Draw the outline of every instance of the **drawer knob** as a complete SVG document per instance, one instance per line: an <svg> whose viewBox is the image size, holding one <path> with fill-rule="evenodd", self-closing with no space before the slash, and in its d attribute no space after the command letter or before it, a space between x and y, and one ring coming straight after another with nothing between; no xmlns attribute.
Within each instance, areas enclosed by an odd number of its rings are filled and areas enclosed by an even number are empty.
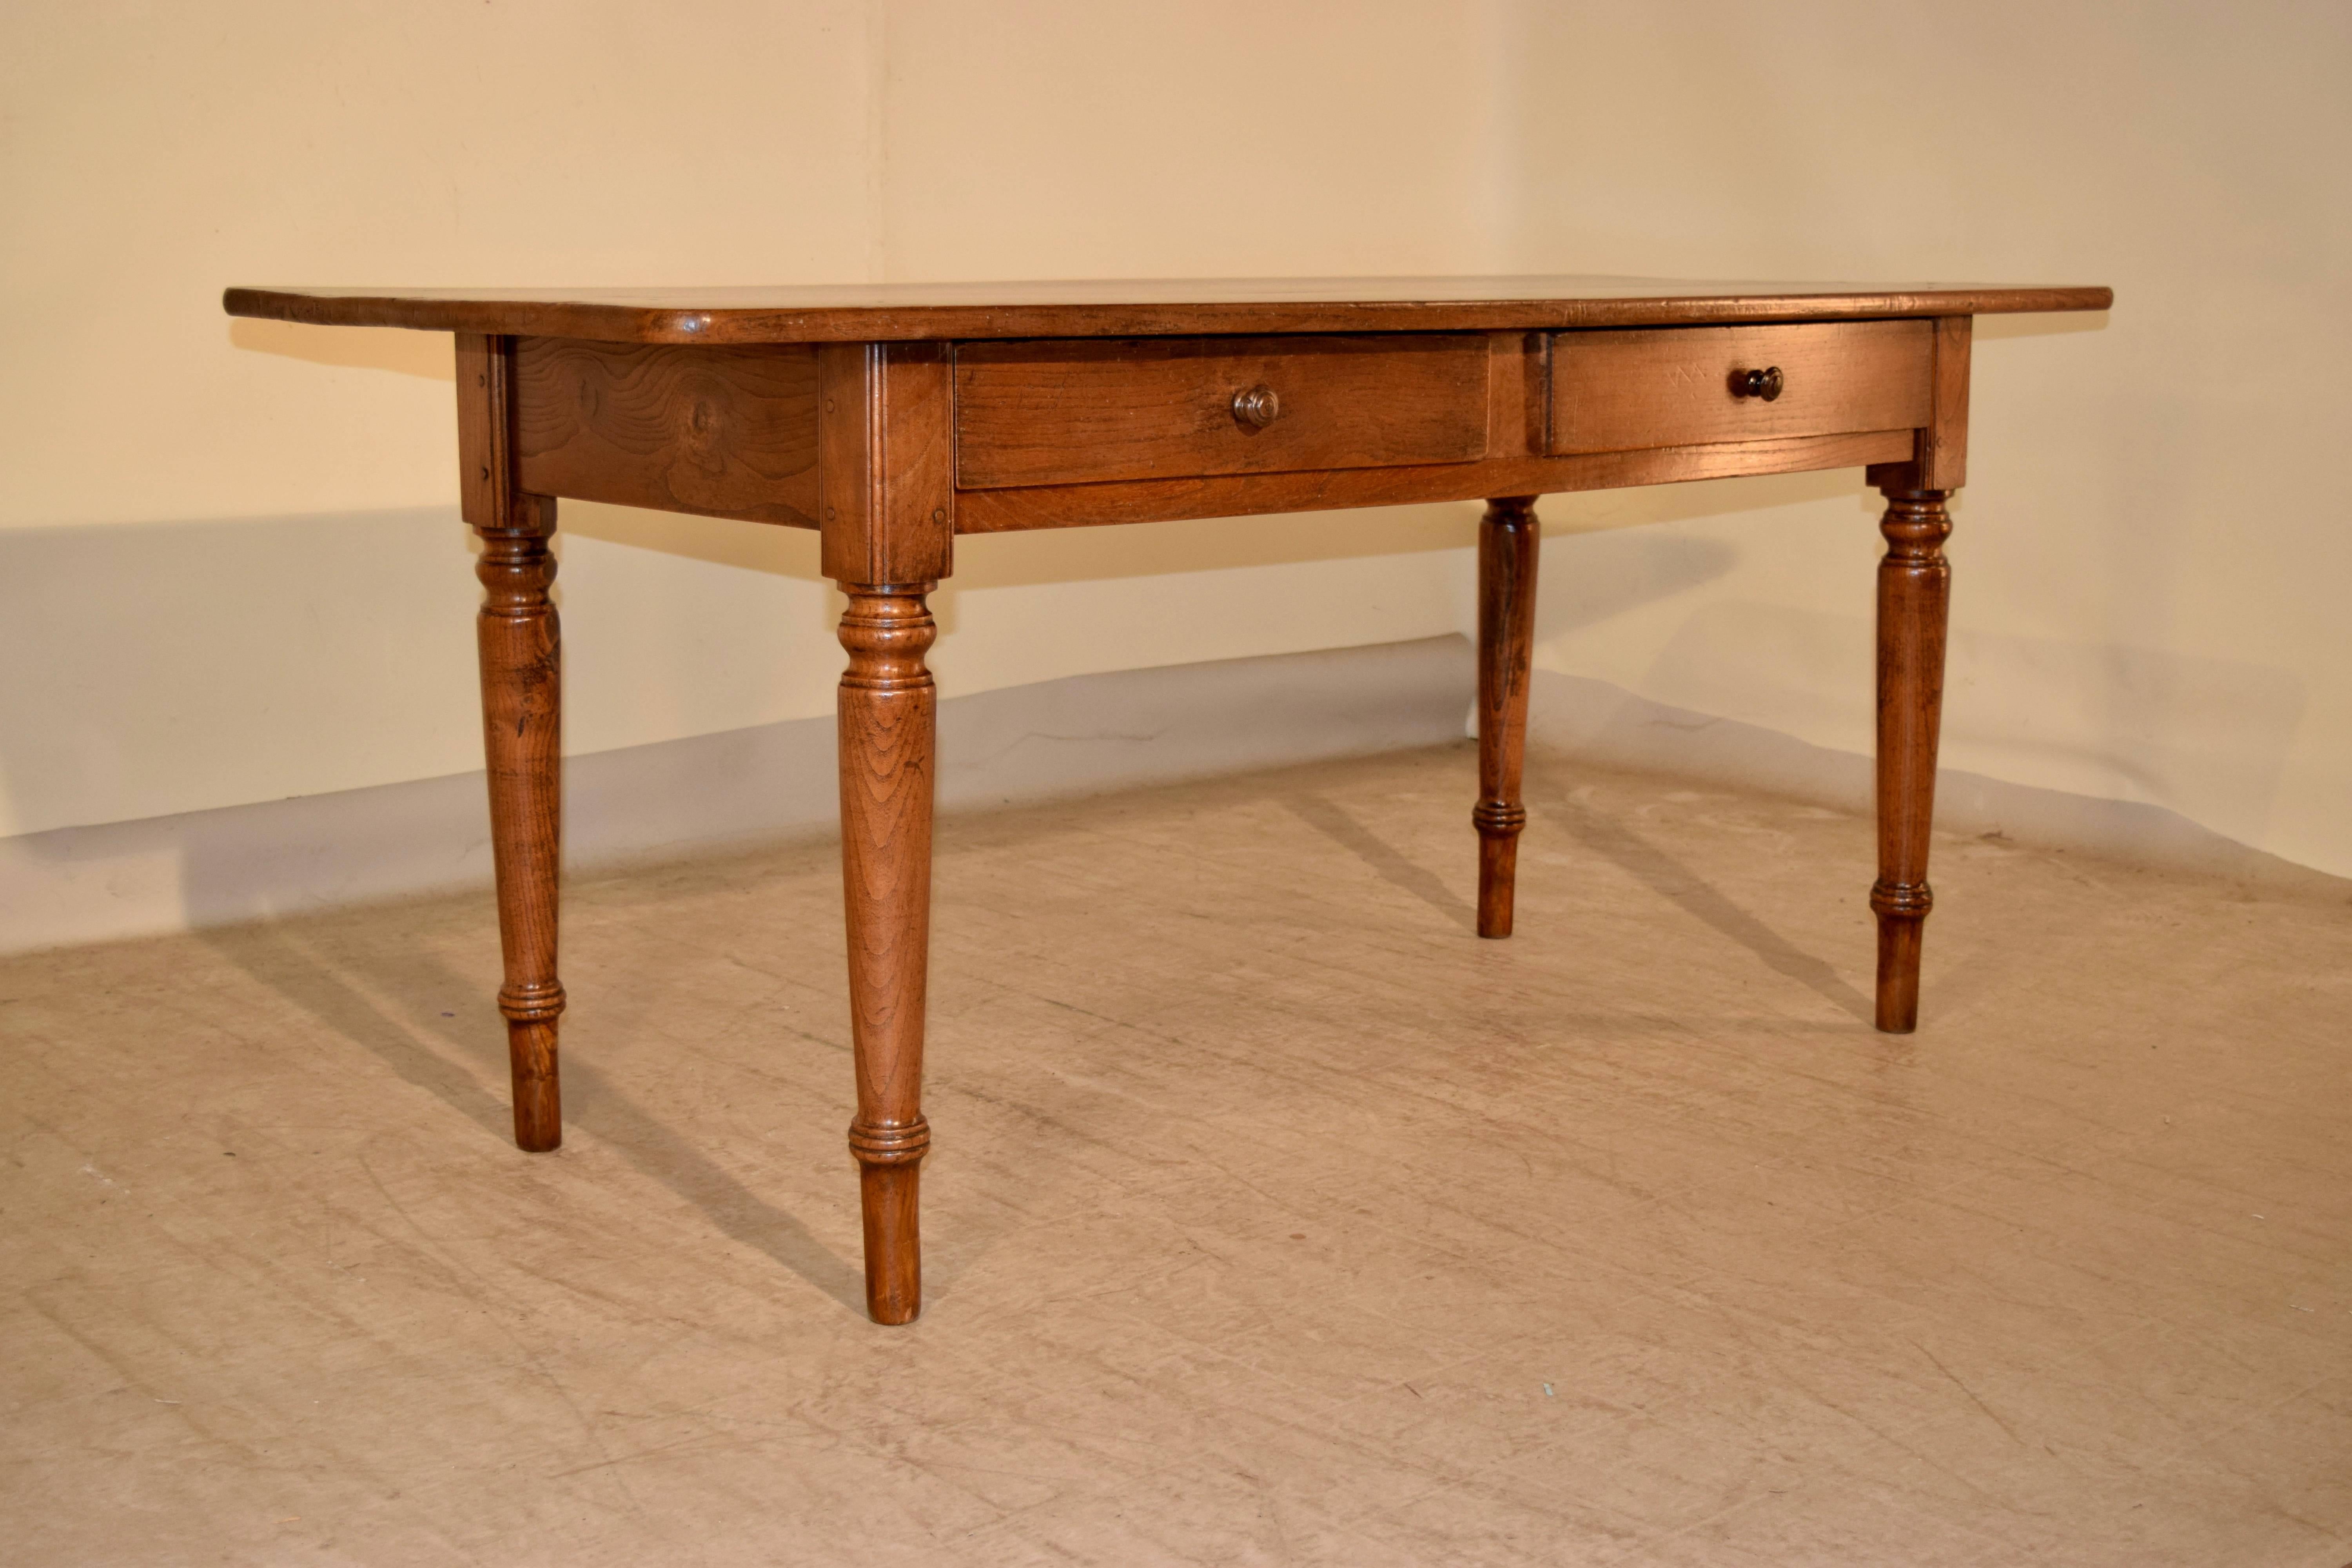
<svg viewBox="0 0 2352 1568"><path fill-rule="evenodd" d="M1731 390L1734 397L1757 397L1768 402L1776 400L1784 389L1784 376L1780 367L1772 366L1760 370L1735 371L1731 378Z"/></svg>
<svg viewBox="0 0 2352 1568"><path fill-rule="evenodd" d="M1231 406L1234 418L1245 428L1261 429L1270 426L1280 414L1278 395L1270 387L1262 384L1234 394Z"/></svg>

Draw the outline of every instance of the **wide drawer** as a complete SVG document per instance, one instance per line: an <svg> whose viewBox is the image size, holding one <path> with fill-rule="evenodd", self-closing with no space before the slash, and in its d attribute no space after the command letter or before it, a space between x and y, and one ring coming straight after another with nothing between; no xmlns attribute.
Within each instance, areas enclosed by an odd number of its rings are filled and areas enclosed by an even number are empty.
<svg viewBox="0 0 2352 1568"><path fill-rule="evenodd" d="M1551 338L1550 452L1564 455L1918 427L1930 419L1933 326L1927 321L1875 321L1561 332Z"/></svg>
<svg viewBox="0 0 2352 1568"><path fill-rule="evenodd" d="M960 344L955 358L957 484L977 489L1469 461L1485 456L1487 437L1488 349L1482 334L1027 341Z"/></svg>

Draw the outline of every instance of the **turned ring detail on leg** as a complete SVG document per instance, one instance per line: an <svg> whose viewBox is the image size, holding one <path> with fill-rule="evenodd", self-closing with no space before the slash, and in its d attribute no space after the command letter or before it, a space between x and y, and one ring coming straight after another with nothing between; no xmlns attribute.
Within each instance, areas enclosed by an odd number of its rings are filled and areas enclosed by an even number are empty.
<svg viewBox="0 0 2352 1568"><path fill-rule="evenodd" d="M919 1117L910 1123L872 1124L854 1121L848 1131L849 1148L862 1164L877 1166L915 1165L926 1155L930 1145L930 1130L926 1121Z"/></svg>
<svg viewBox="0 0 2352 1568"><path fill-rule="evenodd" d="M1874 913L1883 918L1923 920L1931 912L1933 902L1932 890L1927 882L1897 882L1882 879L1873 884L1868 903Z"/></svg>

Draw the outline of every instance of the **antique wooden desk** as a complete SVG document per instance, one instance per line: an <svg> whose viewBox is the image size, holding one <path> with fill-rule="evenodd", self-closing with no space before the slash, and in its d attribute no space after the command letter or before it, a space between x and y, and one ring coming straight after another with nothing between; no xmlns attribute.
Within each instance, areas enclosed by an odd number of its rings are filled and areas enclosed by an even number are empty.
<svg viewBox="0 0 2352 1568"><path fill-rule="evenodd" d="M463 515L482 535L479 651L517 1139L530 1152L559 1143L556 929L560 813L558 626L549 596L556 498L575 498L819 530L824 570L848 595L838 705L842 825L856 1108L848 1140L861 1173L867 1300L875 1321L902 1324L919 1311L918 1170L931 1136L920 1110L934 766L929 592L950 572L956 534L1427 501L1487 500L1479 544L1479 935L1510 934L1540 493L1863 465L1887 499L1877 597L1878 1027L1915 1027L1945 636L1947 496L1963 481L1972 315L2105 309L2105 288L1768 286L1545 278L538 291L229 289L232 315L455 332Z"/></svg>

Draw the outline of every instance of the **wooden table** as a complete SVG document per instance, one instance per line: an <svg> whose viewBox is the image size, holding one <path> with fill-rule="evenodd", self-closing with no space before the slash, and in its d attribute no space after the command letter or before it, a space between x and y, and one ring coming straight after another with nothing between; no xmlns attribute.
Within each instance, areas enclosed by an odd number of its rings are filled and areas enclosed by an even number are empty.
<svg viewBox="0 0 2352 1568"><path fill-rule="evenodd" d="M518 1144L533 1152L559 1144L557 928L560 680L549 540L563 497L819 530L824 570L845 592L839 769L856 1107L848 1142L860 1168L868 1310L879 1323L906 1323L919 1311L918 1173L931 1135L921 1111L936 700L924 657L936 634L926 603L965 533L1483 498L1477 698L1480 740L1478 934L1510 935L1538 532L1532 499L1545 493L1864 465L1887 500L1877 598L1877 1027L1915 1027L1946 625L1948 496L1963 482L1973 315L2106 309L2105 288L1772 286L1551 277L562 291L231 289L230 314L456 333L462 512L484 540L478 646Z"/></svg>

